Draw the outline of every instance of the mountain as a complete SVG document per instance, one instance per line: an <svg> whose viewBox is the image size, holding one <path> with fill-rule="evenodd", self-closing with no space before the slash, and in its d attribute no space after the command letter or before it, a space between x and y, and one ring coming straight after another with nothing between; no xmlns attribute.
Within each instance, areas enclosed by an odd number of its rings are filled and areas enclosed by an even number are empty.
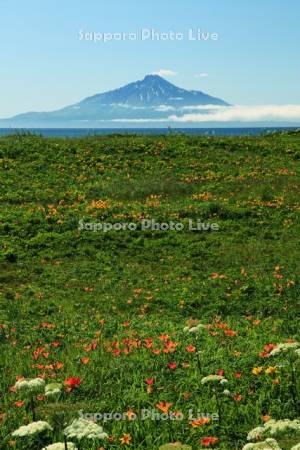
<svg viewBox="0 0 300 450"><path fill-rule="evenodd" d="M52 112L31 112L18 115L8 119L0 119L0 126L7 127L102 127L113 123L136 122L167 122L170 115L180 116L187 112L200 111L202 106L208 105L229 106L225 101L211 96L200 91L190 91L178 87L157 75L147 75L143 80L131 83L118 89L99 94L86 98L78 103Z"/></svg>

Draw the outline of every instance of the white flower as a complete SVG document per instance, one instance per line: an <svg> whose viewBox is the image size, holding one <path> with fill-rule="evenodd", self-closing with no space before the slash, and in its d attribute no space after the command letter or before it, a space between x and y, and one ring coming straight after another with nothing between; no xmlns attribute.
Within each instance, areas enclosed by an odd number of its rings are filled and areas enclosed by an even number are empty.
<svg viewBox="0 0 300 450"><path fill-rule="evenodd" d="M202 377L201 384L205 384L211 382L218 382L222 384L227 383L228 381L226 378L220 375L210 375L203 378Z"/></svg>
<svg viewBox="0 0 300 450"><path fill-rule="evenodd" d="M63 443L55 443L50 445L49 445L43 448L42 450L65 450L65 444ZM68 450L77 450L74 443L70 442L67 442L67 446Z"/></svg>
<svg viewBox="0 0 300 450"><path fill-rule="evenodd" d="M74 420L71 425L67 427L64 431L64 433L67 437L80 439L84 438L93 439L104 439L108 437L107 433L104 432L102 427L91 421L84 419L80 418Z"/></svg>
<svg viewBox="0 0 300 450"><path fill-rule="evenodd" d="M257 440L262 438L265 431L265 428L263 427L256 427L248 433L247 439L248 441L253 440Z"/></svg>
<svg viewBox="0 0 300 450"><path fill-rule="evenodd" d="M34 378L36 379L27 379L21 380L16 382L15 386L14 386L17 392L21 392L23 391L32 393L37 392L39 392L43 390L45 385L45 381L43 379L39 378Z"/></svg>
<svg viewBox="0 0 300 450"><path fill-rule="evenodd" d="M292 343L282 343L277 345L270 353L271 356L275 356L281 353L286 352L293 349L297 349L298 348L300 344L298 342L294 342Z"/></svg>
<svg viewBox="0 0 300 450"><path fill-rule="evenodd" d="M292 450L300 450L300 443L297 444L290 449Z"/></svg>
<svg viewBox="0 0 300 450"><path fill-rule="evenodd" d="M60 383L50 383L45 386L45 395L47 398L52 397L57 397L61 394L62 390L62 384Z"/></svg>
<svg viewBox="0 0 300 450"><path fill-rule="evenodd" d="M190 327L186 326L183 331L186 332L193 333L197 333L203 329L206 329L206 326L200 323L199 324L193 327Z"/></svg>
<svg viewBox="0 0 300 450"><path fill-rule="evenodd" d="M266 439L265 441L257 443L250 443L245 445L242 450L281 450L281 449L278 444L274 439Z"/></svg>
<svg viewBox="0 0 300 450"><path fill-rule="evenodd" d="M52 428L47 422L43 421L36 421L38 422L33 422L27 425L23 426L16 430L12 433L12 436L17 437L23 437L28 436L47 431L52 431L53 429Z"/></svg>
<svg viewBox="0 0 300 450"><path fill-rule="evenodd" d="M300 430L300 420L294 419L296 420L292 420L286 419L277 421L273 419L271 419L263 425L266 431L270 433L271 436L275 436L277 434L281 432L284 432L288 430L293 430L295 431Z"/></svg>
<svg viewBox="0 0 300 450"><path fill-rule="evenodd" d="M231 393L230 392L228 389L225 389L223 392L224 395L229 396L230 396Z"/></svg>

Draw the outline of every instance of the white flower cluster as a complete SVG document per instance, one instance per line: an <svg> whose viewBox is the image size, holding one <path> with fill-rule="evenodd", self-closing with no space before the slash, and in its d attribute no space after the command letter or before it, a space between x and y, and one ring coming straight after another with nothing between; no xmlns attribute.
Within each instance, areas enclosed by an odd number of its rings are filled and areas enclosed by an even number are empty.
<svg viewBox="0 0 300 450"><path fill-rule="evenodd" d="M282 343L277 345L270 353L271 356L276 356L282 353L288 352L290 350L296 350L300 345L298 342L295 342L291 343Z"/></svg>
<svg viewBox="0 0 300 450"><path fill-rule="evenodd" d="M268 436L276 437L283 433L283 434L288 431L300 431L300 420L294 419L296 420L283 419L285 420L279 420L269 419L263 426L257 427L252 430L248 434L247 439L248 441L255 440L259 440ZM251 446L245 446L242 450L260 449L269 448L267 447L255 447L254 445L264 444L263 442L256 444L247 444ZM271 441L268 438L265 442ZM296 448L291 449L293 450L297 450L297 445ZM280 447L274 447L276 450ZM300 443L298 449L300 450Z"/></svg>
<svg viewBox="0 0 300 450"><path fill-rule="evenodd" d="M292 450L300 450L300 443L297 444L290 449Z"/></svg>
<svg viewBox="0 0 300 450"><path fill-rule="evenodd" d="M220 384L224 384L228 382L228 381L224 376L218 375L210 375L201 379L201 384L203 384L203 385L207 383L214 382L219 382Z"/></svg>
<svg viewBox="0 0 300 450"><path fill-rule="evenodd" d="M49 445L43 448L42 450L65 450L65 444L63 443L55 443L50 445ZM70 442L67 442L67 446L68 450L77 450L77 449L74 443Z"/></svg>
<svg viewBox="0 0 300 450"><path fill-rule="evenodd" d="M271 436L275 436L277 434L281 432L284 432L288 430L299 431L300 429L300 420L296 419L292 421L288 419L280 420L277 421L273 419L271 419L263 425L267 433L270 433Z"/></svg>
<svg viewBox="0 0 300 450"><path fill-rule="evenodd" d="M43 390L45 385L45 381L43 379L39 378L34 378L36 379L26 379L18 381L16 383L14 387L15 388L17 392L25 392L34 393L39 392Z"/></svg>
<svg viewBox="0 0 300 450"><path fill-rule="evenodd" d="M205 329L206 329L206 325L204 325L200 323L198 325L191 327L188 326L184 327L183 331L186 332L192 333L193 334L197 333L202 330Z"/></svg>
<svg viewBox="0 0 300 450"><path fill-rule="evenodd" d="M60 383L50 383L45 386L45 396L48 398L57 397L61 394L62 390L62 384Z"/></svg>
<svg viewBox="0 0 300 450"><path fill-rule="evenodd" d="M281 450L281 449L278 444L274 439L266 439L265 441L257 443L250 443L245 445L242 450Z"/></svg>
<svg viewBox="0 0 300 450"><path fill-rule="evenodd" d="M107 433L103 432L103 428L95 423L85 419L80 418L74 420L71 425L67 427L64 431L64 433L67 437L80 439L84 438L91 439L104 439L108 437Z"/></svg>
<svg viewBox="0 0 300 450"><path fill-rule="evenodd" d="M12 435L14 437L24 437L47 431L52 431L53 429L52 428L47 422L43 421L36 421L38 422L33 422L27 425L23 426L22 426L13 432Z"/></svg>
<svg viewBox="0 0 300 450"><path fill-rule="evenodd" d="M257 440L262 439L263 436L265 432L265 428L262 426L255 428L248 433L247 438L248 441L253 440Z"/></svg>

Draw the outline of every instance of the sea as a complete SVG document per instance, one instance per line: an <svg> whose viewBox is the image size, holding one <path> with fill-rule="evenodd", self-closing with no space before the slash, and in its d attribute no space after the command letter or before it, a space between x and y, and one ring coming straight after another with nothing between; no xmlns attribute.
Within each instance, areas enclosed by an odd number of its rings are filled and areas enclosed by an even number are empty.
<svg viewBox="0 0 300 450"><path fill-rule="evenodd" d="M286 131L299 129L299 127L244 127L246 128L239 127L235 128L106 128L98 128L94 129L90 128L28 128L24 129L18 128L0 128L0 136L4 136L16 134L34 134L45 137L78 138L86 136L97 136L115 134L130 135L134 134L139 135L155 135L178 134L190 135L209 136L237 136L258 135L269 134L278 131Z"/></svg>

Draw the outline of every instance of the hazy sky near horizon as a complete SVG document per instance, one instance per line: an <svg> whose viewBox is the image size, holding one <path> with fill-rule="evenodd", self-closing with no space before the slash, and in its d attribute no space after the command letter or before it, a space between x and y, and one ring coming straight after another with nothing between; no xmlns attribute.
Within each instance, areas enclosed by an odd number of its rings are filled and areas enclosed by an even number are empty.
<svg viewBox="0 0 300 450"><path fill-rule="evenodd" d="M133 0L90 0L85 2L77 0L0 0L0 118L28 111L48 111L74 103L88 96L116 88L161 70L173 72L172 76L165 76L169 81L181 87L200 90L237 105L300 104L300 60L299 56L300 36L300 0L253 0L249 1L233 0L152 0L148 2ZM137 40L113 40L108 42L80 40L80 31L100 33L136 33ZM184 37L180 40L159 41L150 39L141 40L141 29L152 29L158 33L182 33ZM209 34L218 33L218 40L199 41L189 40L188 29L192 29L195 38L197 29Z"/></svg>

